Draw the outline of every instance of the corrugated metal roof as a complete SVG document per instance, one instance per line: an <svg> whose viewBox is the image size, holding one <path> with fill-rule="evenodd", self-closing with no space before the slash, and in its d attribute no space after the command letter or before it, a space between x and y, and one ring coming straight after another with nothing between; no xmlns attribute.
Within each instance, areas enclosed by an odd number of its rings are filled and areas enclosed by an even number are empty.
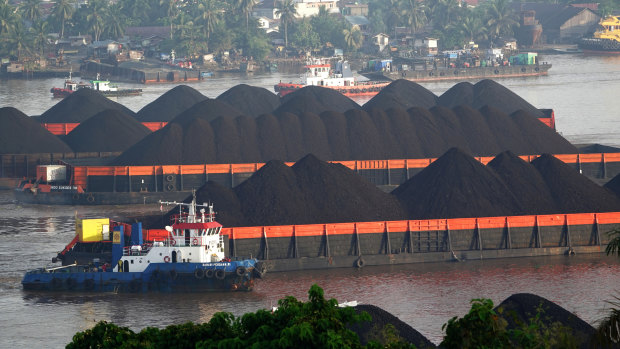
<svg viewBox="0 0 620 349"><path fill-rule="evenodd" d="M361 26L370 24L369 23L369 20L364 16L345 16L346 21L353 25L357 25Z"/></svg>

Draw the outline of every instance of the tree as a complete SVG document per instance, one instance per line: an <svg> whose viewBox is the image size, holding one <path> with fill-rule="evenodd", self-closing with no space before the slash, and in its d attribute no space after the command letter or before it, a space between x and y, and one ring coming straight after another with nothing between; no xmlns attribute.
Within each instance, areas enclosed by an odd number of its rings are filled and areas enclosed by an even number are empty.
<svg viewBox="0 0 620 349"><path fill-rule="evenodd" d="M70 19L73 15L75 11L73 0L57 0L57 1L53 8L52 12L56 18L61 21L61 25L60 38L64 38L64 29L66 21Z"/></svg>
<svg viewBox="0 0 620 349"><path fill-rule="evenodd" d="M42 15L40 6L41 0L28 0L22 4L21 9L22 17L28 20L33 22L41 18Z"/></svg>
<svg viewBox="0 0 620 349"><path fill-rule="evenodd" d="M173 36L173 20L176 15L178 11L177 12L176 0L160 0L159 4L164 6L166 11L167 17L167 21L169 22L170 26L170 37L172 40Z"/></svg>
<svg viewBox="0 0 620 349"><path fill-rule="evenodd" d="M104 22L105 20L104 32L108 37L114 39L119 38L123 36L125 31L125 15L122 10L121 6L118 4L112 4L109 8L104 14Z"/></svg>
<svg viewBox="0 0 620 349"><path fill-rule="evenodd" d="M89 30L93 32L94 40L99 42L100 37L104 30L106 24L105 20L107 11L107 8L105 0L91 0L88 5L86 9L86 18L88 25Z"/></svg>
<svg viewBox="0 0 620 349"><path fill-rule="evenodd" d="M215 0L199 0L197 8L197 15L195 20L200 24L208 46L211 34L214 32L216 26L220 19L220 15L222 11L221 5Z"/></svg>
<svg viewBox="0 0 620 349"><path fill-rule="evenodd" d="M294 0L283 0L280 4L278 9L276 10L275 14L280 17L280 22L284 25L285 43L285 48L289 47L288 46L288 24L293 22L297 13L295 5Z"/></svg>
<svg viewBox="0 0 620 349"><path fill-rule="evenodd" d="M345 41L349 49L356 50L362 46L363 41L363 37L359 26L355 25L348 29L344 29L342 33L343 33Z"/></svg>
<svg viewBox="0 0 620 349"><path fill-rule="evenodd" d="M487 28L483 24L482 19L473 12L471 12L464 16L457 27L460 32L471 41L477 41L486 40L487 36Z"/></svg>
<svg viewBox="0 0 620 349"><path fill-rule="evenodd" d="M252 9L257 2L257 0L236 0L237 8L238 11L243 14L244 17L246 21L246 31L249 30L249 15Z"/></svg>
<svg viewBox="0 0 620 349"><path fill-rule="evenodd" d="M512 35L512 28L519 25L518 19L511 9L508 0L493 0L486 3L488 7L486 9L488 18L487 23L491 37L491 39L497 39L501 34Z"/></svg>
<svg viewBox="0 0 620 349"><path fill-rule="evenodd" d="M433 1L428 1L430 10L435 28L439 30L442 30L447 28L453 24L458 22L460 16L461 10L460 4L458 0L435 0Z"/></svg>
<svg viewBox="0 0 620 349"><path fill-rule="evenodd" d="M423 2L416 0L403 0L403 7L401 13L403 18L404 18L414 34L426 23L427 19L426 12L426 8Z"/></svg>
<svg viewBox="0 0 620 349"><path fill-rule="evenodd" d="M43 55L46 47L48 44L49 24L47 21L39 20L34 22L32 26L31 31L34 36L33 41L33 46L38 50L40 55Z"/></svg>

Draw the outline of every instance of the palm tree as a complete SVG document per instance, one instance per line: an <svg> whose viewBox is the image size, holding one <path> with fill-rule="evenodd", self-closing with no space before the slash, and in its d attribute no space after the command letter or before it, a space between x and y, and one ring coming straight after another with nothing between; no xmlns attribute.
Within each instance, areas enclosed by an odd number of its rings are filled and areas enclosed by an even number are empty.
<svg viewBox="0 0 620 349"><path fill-rule="evenodd" d="M414 34L426 23L427 19L425 6L423 2L416 0L403 0L403 6L401 12L402 16L406 19L407 23L411 28Z"/></svg>
<svg viewBox="0 0 620 349"><path fill-rule="evenodd" d="M124 34L125 20L125 16L119 3L109 6L108 10L104 14L104 19L105 23L104 30L109 38L121 38Z"/></svg>
<svg viewBox="0 0 620 349"><path fill-rule="evenodd" d="M495 0L488 3L487 13L488 19L487 23L492 39L499 37L503 33L509 34L513 26L518 26L519 22L516 16L511 9L507 0Z"/></svg>
<svg viewBox="0 0 620 349"><path fill-rule="evenodd" d="M237 9L243 14L246 20L246 31L248 30L249 26L249 15L251 11L254 6L258 1L259 0L236 0Z"/></svg>
<svg viewBox="0 0 620 349"><path fill-rule="evenodd" d="M106 23L104 18L107 18L107 8L105 0L91 0L87 8L87 14L86 19L90 28L93 32L95 41L99 41L102 34L105 28Z"/></svg>
<svg viewBox="0 0 620 349"><path fill-rule="evenodd" d="M41 18L42 14L40 6L41 0L26 0L26 2L22 4L21 9L22 17L33 22Z"/></svg>
<svg viewBox="0 0 620 349"><path fill-rule="evenodd" d="M7 39L12 54L16 56L18 60L21 60L21 56L24 51L29 52L31 47L30 42L31 37L24 28L21 22L17 22L14 26L13 25L7 35Z"/></svg>
<svg viewBox="0 0 620 349"><path fill-rule="evenodd" d="M460 3L459 0L434 0L429 2L428 8L429 7L431 12L435 28L441 30L446 28L457 20L461 11Z"/></svg>
<svg viewBox="0 0 620 349"><path fill-rule="evenodd" d="M457 27L459 31L471 41L476 41L485 40L487 37L487 28L483 24L481 19L473 13L470 13L461 20Z"/></svg>
<svg viewBox="0 0 620 349"><path fill-rule="evenodd" d="M57 18L61 20L61 28L60 37L62 38L64 34L64 30L65 22L70 19L75 11L73 4L73 0L58 0L53 8L52 12Z"/></svg>
<svg viewBox="0 0 620 349"><path fill-rule="evenodd" d="M343 32L344 37L348 47L354 50L355 50L362 46L363 41L363 37L360 29L359 26L355 25L348 29L344 29Z"/></svg>
<svg viewBox="0 0 620 349"><path fill-rule="evenodd" d="M34 22L31 28L32 34L33 32L34 38L33 43L34 47L38 49L40 54L43 55L46 47L48 43L49 25L48 21L41 20L37 20L39 21Z"/></svg>
<svg viewBox="0 0 620 349"><path fill-rule="evenodd" d="M199 0L197 9L198 13L196 20L201 26L203 31L203 35L206 37L207 45L210 38L211 33L213 33L220 18L222 12L222 8L220 3L216 0Z"/></svg>
<svg viewBox="0 0 620 349"><path fill-rule="evenodd" d="M173 34L173 20L176 15L178 11L176 4L176 0L160 0L159 4L165 6L166 11L169 23L170 23L170 37L172 40Z"/></svg>
<svg viewBox="0 0 620 349"><path fill-rule="evenodd" d="M297 13L294 1L292 0L283 0L280 4L278 9L276 10L275 14L280 17L280 22L284 25L285 41L285 48L288 47L288 24L293 22Z"/></svg>
<svg viewBox="0 0 620 349"><path fill-rule="evenodd" d="M0 34L7 33L10 31L15 24L17 22L18 18L15 12L15 8L8 4L8 0L3 0L5 1L0 2Z"/></svg>

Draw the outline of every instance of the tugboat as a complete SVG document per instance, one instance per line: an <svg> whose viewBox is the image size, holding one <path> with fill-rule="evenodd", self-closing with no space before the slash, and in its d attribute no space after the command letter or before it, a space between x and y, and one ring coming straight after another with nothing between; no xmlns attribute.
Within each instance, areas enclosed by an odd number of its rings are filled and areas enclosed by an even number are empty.
<svg viewBox="0 0 620 349"><path fill-rule="evenodd" d="M87 264L75 263L58 267L40 268L27 272L22 280L23 290L48 291L110 292L193 292L216 291L251 291L256 277L261 277L265 271L262 263L255 259L232 260L226 257L224 250L224 238L220 233L223 226L214 220L213 205L197 205L195 193L191 203L161 202L162 205L177 205L180 213L172 216L172 226L165 226L166 235L148 242L143 242L141 224L134 224L131 229L131 244L125 244L124 224L113 226L110 264L95 257ZM110 225L101 224L101 234L105 235ZM188 212L184 212L184 207L188 207Z"/></svg>
<svg viewBox="0 0 620 349"><path fill-rule="evenodd" d="M599 22L600 29L595 32L592 38L583 38L579 43L579 47L586 53L613 54L620 54L620 16L608 16Z"/></svg>
<svg viewBox="0 0 620 349"><path fill-rule="evenodd" d="M301 83L279 83L274 85L274 89L280 97L306 86L318 86L335 90L346 96L374 96L391 82L383 81L371 81L363 82L359 81L353 76L348 62L344 61L337 62L333 71L328 59L321 58L310 61L305 67L306 71L302 78Z"/></svg>
<svg viewBox="0 0 620 349"><path fill-rule="evenodd" d="M129 96L142 95L142 89L133 88L129 89L121 89L116 85L112 84L107 80L100 80L100 76L98 72L96 80L91 80L89 84L72 80L70 71L69 77L65 80L63 88L53 87L50 91L53 95L54 98L63 98L82 88L90 88L99 92L108 97Z"/></svg>

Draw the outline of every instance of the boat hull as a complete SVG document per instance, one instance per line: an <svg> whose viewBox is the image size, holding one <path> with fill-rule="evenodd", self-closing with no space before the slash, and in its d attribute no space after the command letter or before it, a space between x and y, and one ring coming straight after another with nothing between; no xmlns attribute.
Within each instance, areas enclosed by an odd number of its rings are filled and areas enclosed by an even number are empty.
<svg viewBox="0 0 620 349"><path fill-rule="evenodd" d="M579 43L579 47L587 54L608 54L615 55L620 54L620 42L614 40L608 39L591 38L582 39Z"/></svg>
<svg viewBox="0 0 620 349"><path fill-rule="evenodd" d="M319 86L322 87L332 89L339 92L344 95L349 97L360 96L373 96L377 94L390 83L388 82L370 82L372 83L360 84L352 86ZM274 89L278 96L282 97L306 86L305 84L282 83L274 85Z"/></svg>
<svg viewBox="0 0 620 349"><path fill-rule="evenodd" d="M185 199L191 195L191 191L151 192L92 192L80 193L73 191L58 191L33 193L29 190L23 190L17 187L14 191L15 199L21 203L32 204L55 205L121 205L144 204L155 204L162 200L180 201Z"/></svg>
<svg viewBox="0 0 620 349"><path fill-rule="evenodd" d="M27 291L80 292L109 292L130 293L153 292L187 292L232 291L252 291L256 277L260 277L260 273L255 268L258 262L254 259L228 262L208 263L153 263L143 272L119 272L85 271L86 269L93 270L87 266L73 266L68 269L59 269L58 273L53 270L38 269L26 273L22 281L23 289Z"/></svg>
<svg viewBox="0 0 620 349"><path fill-rule="evenodd" d="M454 68L441 68L429 70L415 70L388 72L362 72L361 74L370 79L386 79L393 80L404 79L417 82L432 81L448 81L474 79L490 79L514 77L520 77L541 76L548 75L548 70L553 66L550 64L539 64L537 65L516 65L508 66L486 67Z"/></svg>

